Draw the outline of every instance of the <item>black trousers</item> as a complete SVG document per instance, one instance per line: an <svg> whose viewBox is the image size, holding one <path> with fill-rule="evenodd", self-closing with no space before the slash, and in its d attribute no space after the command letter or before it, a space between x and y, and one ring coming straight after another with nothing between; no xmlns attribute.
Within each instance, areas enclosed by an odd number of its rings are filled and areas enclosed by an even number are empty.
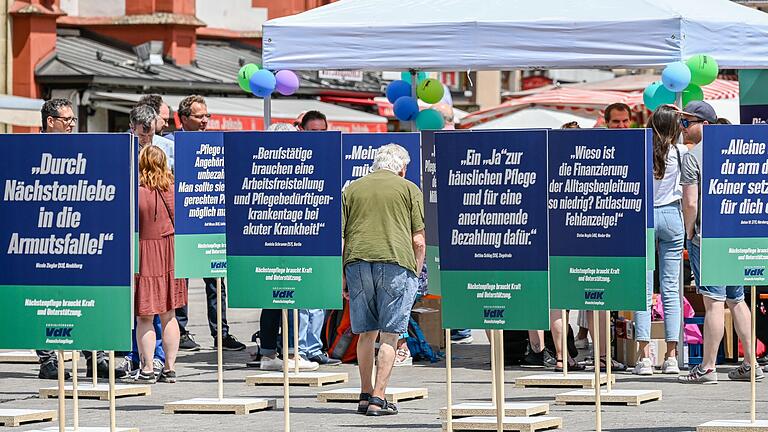
<svg viewBox="0 0 768 432"><path fill-rule="evenodd" d="M215 338L217 334L217 327L216 278L204 278L207 303L207 315L208 323L211 335ZM221 293L222 303L221 307L222 313L222 336L225 337L229 334L229 327L227 323L226 310L226 289L223 278L221 280ZM179 324L180 331L182 335L188 333L186 328L188 324L188 306L186 305L175 310L176 317Z"/></svg>

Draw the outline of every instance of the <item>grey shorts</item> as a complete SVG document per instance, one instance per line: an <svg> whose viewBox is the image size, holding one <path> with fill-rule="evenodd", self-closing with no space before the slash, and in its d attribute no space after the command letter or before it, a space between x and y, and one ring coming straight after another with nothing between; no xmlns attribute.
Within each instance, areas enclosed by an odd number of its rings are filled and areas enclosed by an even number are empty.
<svg viewBox="0 0 768 432"><path fill-rule="evenodd" d="M363 261L355 261L345 266L346 283L350 298L350 314L352 333L359 334L371 331L400 334L406 331L410 317L411 310L418 288L418 278L413 272L396 264L388 263L371 263Z"/></svg>

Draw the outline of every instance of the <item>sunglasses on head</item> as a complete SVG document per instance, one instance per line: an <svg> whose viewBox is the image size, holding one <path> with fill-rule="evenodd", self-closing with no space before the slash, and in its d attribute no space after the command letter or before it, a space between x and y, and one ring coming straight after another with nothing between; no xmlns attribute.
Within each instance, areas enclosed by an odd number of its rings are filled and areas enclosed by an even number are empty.
<svg viewBox="0 0 768 432"><path fill-rule="evenodd" d="M705 121L703 120L690 120L683 118L680 121L681 124L683 128L687 128L692 124L697 123L701 123Z"/></svg>

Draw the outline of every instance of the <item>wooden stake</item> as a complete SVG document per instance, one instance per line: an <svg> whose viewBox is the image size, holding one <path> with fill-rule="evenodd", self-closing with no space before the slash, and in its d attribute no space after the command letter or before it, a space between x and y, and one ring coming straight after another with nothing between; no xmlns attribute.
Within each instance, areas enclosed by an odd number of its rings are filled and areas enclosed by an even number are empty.
<svg viewBox="0 0 768 432"><path fill-rule="evenodd" d="M300 358L299 349L299 310L294 308L293 313L293 335L294 357L294 370L295 374L299 375L299 356Z"/></svg>
<svg viewBox="0 0 768 432"><path fill-rule="evenodd" d="M98 383L98 375L96 371L97 371L97 366L98 362L97 361L98 351L92 351L92 357L91 361L92 371L94 371L92 374L92 385L95 389Z"/></svg>
<svg viewBox="0 0 768 432"><path fill-rule="evenodd" d="M284 379L283 383L284 393L284 432L290 432L290 414L289 391L290 386L289 382L288 351L288 330L289 326L288 321L288 311L285 309L282 310L282 334L283 356L283 369Z"/></svg>
<svg viewBox="0 0 768 432"><path fill-rule="evenodd" d="M593 343L595 378L595 410L596 432L601 432L601 387L600 380L601 376L600 369L600 326L599 311L595 310L593 312L594 327L593 336Z"/></svg>
<svg viewBox="0 0 768 432"><path fill-rule="evenodd" d="M222 344L223 340L222 329L222 305L221 278L216 278L216 296L217 308L216 312L217 316L217 336L216 334L217 341L217 391L218 399L222 400L224 396L223 385L223 349Z"/></svg>
<svg viewBox="0 0 768 432"><path fill-rule="evenodd" d="M491 330L494 334L495 342L496 372L495 388L496 398L495 402L496 408L497 432L504 432L504 427L505 402L504 395L504 376L503 353L503 348L502 341L503 335L501 330Z"/></svg>
<svg viewBox="0 0 768 432"><path fill-rule="evenodd" d="M562 327L561 348L561 356L562 360L563 372L564 377L568 377L569 355L567 341L567 337L569 328L569 324L567 322L567 312L565 308L561 312Z"/></svg>
<svg viewBox="0 0 768 432"><path fill-rule="evenodd" d="M605 340L606 350L606 367L607 381L606 388L607 392L610 392L612 387L612 362L611 341L610 330L611 326L610 321L610 312L607 312L606 317L606 321L605 326L606 332L604 336ZM599 381L596 382L596 387L600 388Z"/></svg>
<svg viewBox="0 0 768 432"><path fill-rule="evenodd" d="M110 432L115 432L116 428L116 414L115 391L115 360L114 351L109 351L109 402L110 424ZM94 370L94 374L96 374L96 370Z"/></svg>
<svg viewBox="0 0 768 432"><path fill-rule="evenodd" d="M58 412L59 432L65 432L66 419L65 416L65 375L64 356L63 351L57 351L57 355L58 367L57 371L58 375Z"/></svg>
<svg viewBox="0 0 768 432"><path fill-rule="evenodd" d="M750 359L751 367L750 376L751 386L750 420L752 424L756 423L756 370L757 366L756 355L756 313L757 305L756 286L751 286L751 335L750 342L752 350L752 355Z"/></svg>
<svg viewBox="0 0 768 432"><path fill-rule="evenodd" d="M491 370L491 385L491 401L494 406L496 402L496 353L495 334L493 330L491 330L486 334L489 334L490 344Z"/></svg>
<svg viewBox="0 0 768 432"><path fill-rule="evenodd" d="M73 427L74 431L79 431L79 415L78 410L79 406L78 395L78 359L79 355L76 351L72 351L72 374L73 396Z"/></svg>
<svg viewBox="0 0 768 432"><path fill-rule="evenodd" d="M446 388L447 410L447 432L453 432L452 409L452 371L451 346L450 329L445 329L446 347Z"/></svg>

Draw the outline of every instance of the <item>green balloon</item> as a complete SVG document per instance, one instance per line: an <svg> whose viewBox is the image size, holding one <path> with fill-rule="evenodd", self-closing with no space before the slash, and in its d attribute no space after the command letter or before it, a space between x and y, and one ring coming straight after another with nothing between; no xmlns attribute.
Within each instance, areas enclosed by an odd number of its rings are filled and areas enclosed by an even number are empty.
<svg viewBox="0 0 768 432"><path fill-rule="evenodd" d="M403 71L405 72L401 72L401 79L411 84L411 75L409 71ZM427 73L422 71L417 73L417 83L420 83L427 78Z"/></svg>
<svg viewBox="0 0 768 432"><path fill-rule="evenodd" d="M682 93L682 106L685 107L689 102L694 101L700 101L704 99L703 90L699 86L694 84L690 84Z"/></svg>
<svg viewBox="0 0 768 432"><path fill-rule="evenodd" d="M690 58L686 63L691 72L691 83L700 86L705 86L712 83L717 78L719 70L719 66L714 58L708 55L703 54L699 54Z"/></svg>
<svg viewBox="0 0 768 432"><path fill-rule="evenodd" d="M430 108L422 111L418 114L415 120L417 129L422 130L439 130L443 128L445 123L444 119L441 113L434 109Z"/></svg>
<svg viewBox="0 0 768 432"><path fill-rule="evenodd" d="M440 102L444 94L444 89L442 83L438 80L431 77L420 82L417 88L417 96L423 101L429 104L434 104Z"/></svg>
<svg viewBox="0 0 768 432"><path fill-rule="evenodd" d="M250 85L249 82L252 75L260 69L257 65L250 63L241 67L238 73L237 80L239 85L242 90L248 93L251 93Z"/></svg>

